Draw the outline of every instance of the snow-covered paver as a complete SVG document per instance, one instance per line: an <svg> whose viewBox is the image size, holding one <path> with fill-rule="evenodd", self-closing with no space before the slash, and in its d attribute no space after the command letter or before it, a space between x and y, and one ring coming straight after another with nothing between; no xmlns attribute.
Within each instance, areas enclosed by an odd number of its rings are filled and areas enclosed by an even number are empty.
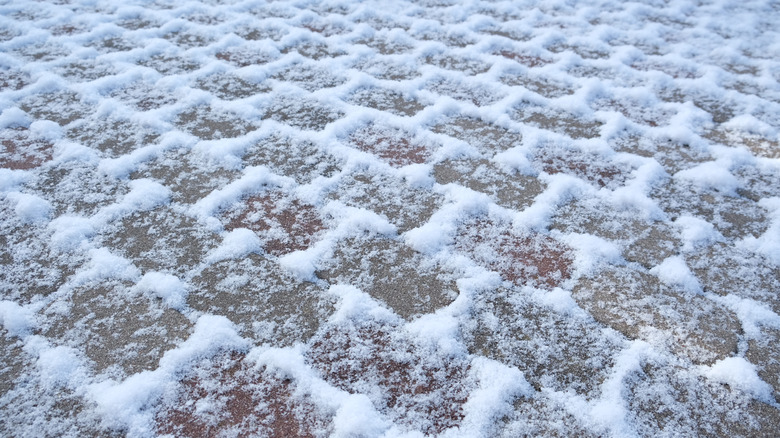
<svg viewBox="0 0 780 438"><path fill-rule="evenodd" d="M0 13L0 436L276 436L280 437L777 436L780 426L780 3L773 1L341 1L4 1Z"/></svg>

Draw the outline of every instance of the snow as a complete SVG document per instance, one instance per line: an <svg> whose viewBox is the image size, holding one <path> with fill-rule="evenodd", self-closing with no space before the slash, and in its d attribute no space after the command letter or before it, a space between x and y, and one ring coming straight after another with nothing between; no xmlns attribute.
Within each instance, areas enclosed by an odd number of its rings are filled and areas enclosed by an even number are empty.
<svg viewBox="0 0 780 438"><path fill-rule="evenodd" d="M773 402L772 388L758 376L755 365L740 357L729 357L721 360L709 367L702 368L702 374L714 381L727 384L739 390L743 391L760 400L767 402Z"/></svg>
<svg viewBox="0 0 780 438"><path fill-rule="evenodd" d="M0 372L0 436L183 436L194 430L209 436L278 434L345 437L624 436L772 435L780 421L776 369L780 328L780 81L779 8L771 1L646 2L500 1L285 2L258 0L169 2L81 0L70 2L19 2L0 6Z"/></svg>
<svg viewBox="0 0 780 438"><path fill-rule="evenodd" d="M188 286L174 275L157 272L147 272L136 285L137 290L142 292L151 293L160 298L170 307L179 310L184 310L186 303L186 299L188 291Z"/></svg>
<svg viewBox="0 0 780 438"><path fill-rule="evenodd" d="M715 228L711 223L697 217L685 215L677 218L674 223L680 230L681 238L684 243L683 248L684 251L691 251L711 244L717 241L722 241L723 237Z"/></svg>
<svg viewBox="0 0 780 438"><path fill-rule="evenodd" d="M30 332L35 326L34 312L19 305L11 301L0 301L0 315L2 318L0 322L9 335L20 337Z"/></svg>
<svg viewBox="0 0 780 438"><path fill-rule="evenodd" d="M685 181L688 181L703 189L712 189L733 195L739 187L739 181L730 173L726 167L715 162L707 162L690 169L685 170L675 174L675 178Z"/></svg>
<svg viewBox="0 0 780 438"><path fill-rule="evenodd" d="M227 259L241 258L249 254L262 251L262 243L256 234L250 230L245 228L238 228L225 234L222 244L211 253L207 259L211 263Z"/></svg>
<svg viewBox="0 0 780 438"><path fill-rule="evenodd" d="M16 202L15 211L18 216L23 222L35 224L36 223L46 223L51 214L51 205L46 200L34 195L16 192L11 192L6 195L10 201Z"/></svg>
<svg viewBox="0 0 780 438"><path fill-rule="evenodd" d="M665 259L657 266L651 269L649 272L656 275L664 283L671 286L678 286L690 293L697 293L701 292L701 284L694 274L691 272L682 256L674 256Z"/></svg>

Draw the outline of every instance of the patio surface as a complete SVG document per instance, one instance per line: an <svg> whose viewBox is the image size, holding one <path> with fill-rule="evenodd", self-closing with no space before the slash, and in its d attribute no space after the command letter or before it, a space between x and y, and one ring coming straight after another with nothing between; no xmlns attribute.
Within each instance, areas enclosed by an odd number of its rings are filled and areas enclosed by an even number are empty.
<svg viewBox="0 0 780 438"><path fill-rule="evenodd" d="M0 7L0 436L268 436L272 437L777 436L780 425L780 11L778 1L627 2L525 1L409 2L291 1L181 2L177 1L16 1Z"/></svg>

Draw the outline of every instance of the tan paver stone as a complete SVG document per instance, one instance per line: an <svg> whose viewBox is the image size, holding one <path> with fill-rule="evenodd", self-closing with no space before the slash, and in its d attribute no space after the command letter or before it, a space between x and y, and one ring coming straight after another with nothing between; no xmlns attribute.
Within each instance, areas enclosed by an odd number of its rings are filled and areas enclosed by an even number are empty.
<svg viewBox="0 0 780 438"><path fill-rule="evenodd" d="M292 52L296 52L303 56L316 61L326 57L331 58L347 54L337 49L332 48L328 44L322 43L312 40L301 40L290 46L284 47L280 50L284 55Z"/></svg>
<svg viewBox="0 0 780 438"><path fill-rule="evenodd" d="M697 68L668 60L656 59L653 57L649 57L649 59L638 60L632 63L631 67L641 71L650 72L661 72L666 74L675 79L697 79L702 77L703 73ZM651 55L655 53L647 53Z"/></svg>
<svg viewBox="0 0 780 438"><path fill-rule="evenodd" d="M392 176L384 174L372 174L365 172L356 172L344 178L341 184L328 196L351 206L368 209L386 217L396 227L399 234L423 225L443 202L443 197L427 189L412 187Z"/></svg>
<svg viewBox="0 0 780 438"><path fill-rule="evenodd" d="M276 263L256 254L252 254L242 259L219 262L206 268L191 280L193 287L188 296L187 303L192 309L207 313L225 316L238 326L241 335L251 339L258 344L268 343L277 346L286 346L309 339L332 311L332 300L320 287L308 282L301 282L282 270Z"/></svg>
<svg viewBox="0 0 780 438"><path fill-rule="evenodd" d="M79 96L74 93L67 91L57 91L53 92L39 94L23 99L20 103L20 108L35 118L41 120L50 120L63 126L86 116L92 112L87 105L80 101Z"/></svg>
<svg viewBox="0 0 780 438"><path fill-rule="evenodd" d="M457 296L457 288L454 275L434 261L425 259L422 255L397 240L378 237L352 238L339 242L332 257L320 266L316 276L333 284L349 284L354 285L386 305L403 318L410 319L418 315L430 313L451 303Z"/></svg>
<svg viewBox="0 0 780 438"><path fill-rule="evenodd" d="M117 70L110 64L92 60L77 60L64 65L56 70L59 74L66 78L75 82L88 82L116 74Z"/></svg>
<svg viewBox="0 0 780 438"><path fill-rule="evenodd" d="M149 83L138 81L116 89L112 90L109 95L127 103L136 109L142 111L146 111L158 109L164 106L172 104L176 102L176 97L172 94L163 89L158 88Z"/></svg>
<svg viewBox="0 0 780 438"><path fill-rule="evenodd" d="M605 98L603 99L598 99L591 104L595 110L610 111L618 112L630 120L636 123L652 127L667 126L676 112L659 107L659 105L646 103L635 99L619 98Z"/></svg>
<svg viewBox="0 0 780 438"><path fill-rule="evenodd" d="M22 377L25 371L31 364L29 358L23 351L23 343L19 338L12 336L4 329L0 329L0 366L0 400L14 388L16 380Z"/></svg>
<svg viewBox="0 0 780 438"><path fill-rule="evenodd" d="M574 139L591 138L595 138L599 136L602 123L594 120L586 120L585 118L571 114L558 110L536 106L529 103L525 103L516 108L513 118L521 122L529 124L535 127L552 131L569 136Z"/></svg>
<svg viewBox="0 0 780 438"><path fill-rule="evenodd" d="M504 49L496 52L495 54L517 62L529 68L542 67L552 62L552 60L548 57L544 57L519 51L508 49Z"/></svg>
<svg viewBox="0 0 780 438"><path fill-rule="evenodd" d="M58 344L76 348L88 358L97 372L107 372L114 376L128 376L144 370L155 370L163 354L188 337L193 324L179 312L165 307L161 300L134 292L129 284L115 281L106 281L99 283L76 288L68 300L69 312L59 314L58 309L43 309L48 316L44 334Z"/></svg>
<svg viewBox="0 0 780 438"><path fill-rule="evenodd" d="M345 79L334 75L326 69L306 63L295 63L283 69L271 77L276 80L292 83L310 92L314 92L323 89L337 87L347 81Z"/></svg>
<svg viewBox="0 0 780 438"><path fill-rule="evenodd" d="M669 88L657 91L658 97L668 102L683 103L690 100L696 107L710 114L712 121L718 124L726 122L730 120L737 115L737 111L735 103L729 99L717 99L707 96L690 93L678 88Z"/></svg>
<svg viewBox="0 0 780 438"><path fill-rule="evenodd" d="M260 140L249 148L243 157L245 167L256 166L267 166L276 174L292 177L300 184L308 184L320 176L327 178L331 177L340 170L340 163L333 156L322 150L314 143L284 136L274 135Z"/></svg>
<svg viewBox="0 0 780 438"><path fill-rule="evenodd" d="M150 211L135 212L109 225L101 234L102 243L130 260L143 271L159 271L182 275L200 264L208 251L218 246L218 235L204 228L194 219L164 206Z"/></svg>
<svg viewBox="0 0 780 438"><path fill-rule="evenodd" d="M524 175L518 172L510 173L485 159L475 160L467 160L448 160L435 164L433 174L438 183L443 184L456 183L477 191L490 195L493 200L502 206L517 210L522 210L532 204L536 196L543 192L545 184L536 177Z"/></svg>
<svg viewBox="0 0 780 438"><path fill-rule="evenodd" d="M370 88L362 88L358 90L350 96L349 101L354 104L392 113L401 116L412 116L426 107L425 105L410 97L405 96L401 93L390 89L386 89L375 87Z"/></svg>
<svg viewBox="0 0 780 438"><path fill-rule="evenodd" d="M630 168L622 168L610 163L605 157L601 157L595 154L588 154L575 150L558 147L552 143L538 148L534 152L532 165L539 170L551 174L564 173L581 178L600 187L616 188L624 184L628 177Z"/></svg>
<svg viewBox="0 0 780 438"><path fill-rule="evenodd" d="M440 78L430 81L425 87L433 92L444 96L448 96L456 100L461 101L470 102L479 107L490 105L505 97L487 86L468 84L455 79L448 79Z"/></svg>
<svg viewBox="0 0 780 438"><path fill-rule="evenodd" d="M19 47L13 51L21 57L30 62L50 62L62 57L67 56L70 52L65 46L59 43L49 42L35 42Z"/></svg>
<svg viewBox="0 0 780 438"><path fill-rule="evenodd" d="M648 225L646 223L638 222L629 228L633 231L634 240L626 246L623 256L628 261L638 263L644 267L649 269L660 264L667 258L677 255L681 245L679 240L676 236L676 230L662 222L654 222Z"/></svg>
<svg viewBox="0 0 780 438"><path fill-rule="evenodd" d="M350 31L349 26L336 22L328 22L328 20L319 20L313 19L302 24L302 27L310 31L321 35L325 37L329 37L337 35L342 35L347 33Z"/></svg>
<svg viewBox="0 0 780 438"><path fill-rule="evenodd" d="M500 288L482 296L475 304L475 316L465 336L469 351L516 367L522 371L527 381L539 392L542 387L554 390L572 390L589 398L598 398L601 383L608 377L614 364L614 357L621 349L620 343L606 337L596 323L573 319L535 303L524 293L514 288L508 289ZM524 399L515 407L530 406L536 404ZM533 413L517 413L522 417Z"/></svg>
<svg viewBox="0 0 780 438"><path fill-rule="evenodd" d="M279 122L298 128L317 131L324 129L326 125L344 116L342 112L334 108L329 107L317 101L305 98L294 100L290 99L280 98L272 103L263 117L263 119L270 118Z"/></svg>
<svg viewBox="0 0 780 438"><path fill-rule="evenodd" d="M179 30L167 34L163 37L183 49L188 49L206 47L214 41L209 36L201 35L193 31Z"/></svg>
<svg viewBox="0 0 780 438"><path fill-rule="evenodd" d="M682 215L689 215L701 218L714 225L717 230L728 238L741 238L749 236L758 236L764 233L769 225L766 216L766 210L753 201L738 195L733 196L712 190L702 190L683 183L670 183L655 190L652 195L662 209L674 219Z"/></svg>
<svg viewBox="0 0 780 438"><path fill-rule="evenodd" d="M454 116L438 123L431 128L432 132L445 134L466 142L478 149L481 152L491 156L496 153L521 145L522 136L519 132L513 131L486 121L477 118L464 116Z"/></svg>
<svg viewBox="0 0 780 438"><path fill-rule="evenodd" d="M460 72L471 76L487 72L492 66L476 59L471 59L464 57L454 56L443 54L428 55L424 58L424 62L438 67L444 69Z"/></svg>
<svg viewBox="0 0 780 438"><path fill-rule="evenodd" d="M4 421L0 422L0 435L7 436L33 435L48 438L67 436L87 436L99 438L121 437L122 433L109 430L102 426L98 417L92 410L92 406L79 395L66 388L51 389L39 381L37 376L28 374L15 389L1 396L0 401L0 414ZM36 394L32 398L29 394Z"/></svg>
<svg viewBox="0 0 780 438"><path fill-rule="evenodd" d="M201 66L196 60L181 56L176 56L165 53L146 58L138 61L138 64L144 66L152 68L156 70L161 74L166 75L176 75L189 73L194 71L201 67Z"/></svg>
<svg viewBox="0 0 780 438"><path fill-rule="evenodd" d="M245 39L251 41L259 41L269 39L276 41L280 40L289 33L288 29L281 26L265 24L264 26L260 27L249 25L236 29L235 33Z"/></svg>
<svg viewBox="0 0 780 438"><path fill-rule="evenodd" d="M159 27L160 23L152 19L148 18L148 16L141 16L139 13L139 16L134 16L123 19L118 20L116 24L128 30L133 31L143 29L155 29Z"/></svg>
<svg viewBox="0 0 780 438"><path fill-rule="evenodd" d="M780 313L780 299L777 293L780 288L780 268L759 255L749 253L723 243L717 243L712 246L689 257L688 262L691 269L697 277L705 290L720 295L732 294L739 297L755 300L766 305L776 313Z"/></svg>
<svg viewBox="0 0 780 438"><path fill-rule="evenodd" d="M5 68L0 71L0 91L15 90L13 91L19 90L30 84L30 78L28 74L16 69Z"/></svg>
<svg viewBox="0 0 780 438"><path fill-rule="evenodd" d="M652 157L662 166L670 176L682 170L686 170L712 159L706 151L670 140L664 141L657 141L647 138L628 135L616 138L612 140L614 149L619 152L626 152L638 155L644 157Z"/></svg>
<svg viewBox="0 0 780 438"><path fill-rule="evenodd" d="M748 342L748 349L744 357L757 367L757 371L760 378L771 385L774 391L773 395L776 399L780 398L780 332L776 329L763 329L761 339L753 339ZM780 420L780 412L776 415Z"/></svg>
<svg viewBox="0 0 780 438"><path fill-rule="evenodd" d="M438 31L423 29L414 29L413 36L423 41L435 41L440 42L450 47L457 48L463 48L476 42L476 40L460 31L451 31L442 33Z"/></svg>
<svg viewBox="0 0 780 438"><path fill-rule="evenodd" d="M547 400L539 398L518 398L514 404L514 410L508 416L503 419L497 437L508 438L539 436L562 438L574 436L586 438L595 438L601 435L588 431L575 417L556 404Z"/></svg>
<svg viewBox="0 0 780 438"><path fill-rule="evenodd" d="M538 76L532 76L522 72L512 72L510 71L501 76L501 81L505 84L511 86L521 86L531 91L549 99L559 98L574 93L575 88L567 84L561 83L542 75Z"/></svg>
<svg viewBox="0 0 780 438"><path fill-rule="evenodd" d="M258 48L233 47L219 52L214 56L220 60L225 61L237 67L243 67L259 65L263 65L276 59L274 55L266 51L261 50Z"/></svg>
<svg viewBox="0 0 780 438"><path fill-rule="evenodd" d="M705 436L709 437L732 436L768 437L775 436L780 417L780 411L776 408L748 398L722 384L709 382L702 377L678 367L648 364L643 367L643 371L630 380L628 391L629 408L638 423L640 435L652 434L659 430L694 436Z"/></svg>
<svg viewBox="0 0 780 438"><path fill-rule="evenodd" d="M751 200L757 202L764 198L780 197L780 173L772 171L772 169L762 169L745 167L745 168L736 169L733 173L740 181L740 188L736 190L739 195Z"/></svg>
<svg viewBox="0 0 780 438"><path fill-rule="evenodd" d="M610 59L611 51L599 48L590 47L586 44L579 44L575 43L571 44L568 42L560 42L546 48L551 52L556 54L563 53L575 53L584 59Z"/></svg>
<svg viewBox="0 0 780 438"><path fill-rule="evenodd" d="M362 44L376 50L380 55L391 55L409 53L414 46L408 44L387 38L383 38L375 35L374 37L362 38L354 42L356 44Z"/></svg>
<svg viewBox="0 0 780 438"><path fill-rule="evenodd" d="M611 241L623 250L623 256L629 261L638 263L648 269L660 264L664 259L678 254L682 246L676 230L667 223L638 217L635 212L630 210L622 211L616 209L597 200L582 201L578 200L560 207L552 219L550 228L567 233L589 234Z"/></svg>
<svg viewBox="0 0 780 438"><path fill-rule="evenodd" d="M102 208L114 203L129 190L127 181L118 180L102 172L97 171L93 164L74 161L70 161L54 167L46 167L42 169L37 179L28 184L29 189L50 203L52 207L51 218L64 214L73 215L90 216L96 213Z"/></svg>
<svg viewBox="0 0 780 438"><path fill-rule="evenodd" d="M421 76L416 68L405 63L397 62L390 60L377 59L372 57L366 57L356 60L354 67L355 68L375 77L378 79L398 81L405 80L410 80Z"/></svg>
<svg viewBox="0 0 780 438"><path fill-rule="evenodd" d="M238 115L218 110L206 105L202 105L184 111L178 115L175 123L197 137L204 140L214 140L218 139L240 137L258 128L255 124L243 118Z"/></svg>
<svg viewBox="0 0 780 438"><path fill-rule="evenodd" d="M0 231L0 299L5 300L11 300L19 304L25 304L38 297L46 297L59 289L75 271L76 267L85 261L83 256L66 256L55 251L49 246L48 237L42 227L18 223L14 221L3 221ZM7 205L1 205L0 213L9 218L14 217Z"/></svg>
<svg viewBox="0 0 780 438"><path fill-rule="evenodd" d="M197 81L196 85L200 88L211 93L217 97L224 100L233 100L246 98L267 93L271 90L267 85L263 83L251 82L229 73L217 73L203 78Z"/></svg>
<svg viewBox="0 0 780 438"><path fill-rule="evenodd" d="M732 312L705 297L672 289L660 283L656 277L640 270L628 268L611 267L590 277L581 279L571 292L574 299L598 321L620 332L630 339L642 339L651 341L657 337L659 332L668 339L664 341L671 351L696 363L712 364L716 361L732 355L737 351L738 334L742 331L739 322Z"/></svg>
<svg viewBox="0 0 780 438"><path fill-rule="evenodd" d="M780 143L775 139L771 139L758 135L726 129L719 127L705 134L706 137L715 142L729 146L736 147L744 147L751 151L754 155L761 157L775 159L780 158Z"/></svg>
<svg viewBox="0 0 780 438"><path fill-rule="evenodd" d="M118 118L109 118L102 117L98 118L84 119L77 122L68 130L67 135L75 141L83 145L100 151L112 158L118 157L132 152L136 149L153 144L159 137L159 132L153 128Z"/></svg>
<svg viewBox="0 0 780 438"><path fill-rule="evenodd" d="M155 160L143 164L129 176L133 179L142 178L151 178L158 181L167 188L171 190L171 201L191 204L206 196L212 191L222 187L241 175L238 171L218 166L199 156L185 149L177 149L164 153Z"/></svg>

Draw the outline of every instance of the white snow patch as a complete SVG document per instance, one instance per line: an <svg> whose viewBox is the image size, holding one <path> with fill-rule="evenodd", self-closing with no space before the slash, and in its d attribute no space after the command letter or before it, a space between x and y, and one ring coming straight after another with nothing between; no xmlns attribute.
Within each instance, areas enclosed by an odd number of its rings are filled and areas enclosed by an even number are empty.
<svg viewBox="0 0 780 438"><path fill-rule="evenodd" d="M654 356L651 346L645 342L636 340L632 342L630 347L622 351L617 359L610 376L602 385L602 394L600 399L591 405L590 415L593 421L620 436L629 436L636 435L629 420L627 401L624 395L626 379L633 373L638 373L642 371L642 365L648 357Z"/></svg>
<svg viewBox="0 0 780 438"><path fill-rule="evenodd" d="M74 286L105 279L118 279L132 281L138 280L140 276L140 271L134 266L132 262L120 256L114 254L105 248L94 248L89 250L90 260L87 264L85 270L75 273L68 283Z"/></svg>
<svg viewBox="0 0 780 438"><path fill-rule="evenodd" d="M213 250L206 258L207 263L213 263L228 259L237 259L245 256L251 253L258 253L262 251L262 244L257 234L250 230L245 228L237 228L226 234L221 245Z"/></svg>
<svg viewBox="0 0 780 438"><path fill-rule="evenodd" d="M473 359L471 364L470 373L478 383L478 387L471 393L463 407L464 419L459 429L452 429L445 432L444 436L461 437L490 436L496 432L495 427L498 420L512 412L514 399L521 396L528 397L535 392L520 370L490 359L478 356Z"/></svg>
<svg viewBox="0 0 780 438"><path fill-rule="evenodd" d="M566 234L555 233L557 238L575 250L575 259L574 266L577 271L583 274L591 272L595 266L608 263L619 264L622 258L620 249L615 244L597 236L589 234L572 233Z"/></svg>
<svg viewBox="0 0 780 438"><path fill-rule="evenodd" d="M681 239L683 243L683 251L691 251L695 249L707 246L717 241L722 241L723 237L715 228L712 224L702 219L692 216L686 215L682 215L673 222L680 230Z"/></svg>
<svg viewBox="0 0 780 438"><path fill-rule="evenodd" d="M574 299L569 291L557 287L552 290L544 293L538 296L538 300L541 304L546 306L563 315L572 315L584 313L583 311Z"/></svg>
<svg viewBox="0 0 780 438"><path fill-rule="evenodd" d="M329 321L332 323L337 324L349 321L368 319L375 321L383 321L394 322L399 319L392 311L382 305L369 295L355 287L350 285L334 285L329 288L329 293L337 297L336 311L330 316Z"/></svg>
<svg viewBox="0 0 780 438"><path fill-rule="evenodd" d="M702 189L713 189L728 194L736 195L736 190L740 187L740 183L734 175L730 173L727 166L720 162L710 161L698 165L692 168L680 171L673 176L676 179L689 182Z"/></svg>
<svg viewBox="0 0 780 438"><path fill-rule="evenodd" d="M36 326L35 321L35 315L33 311L26 307L21 306L16 303L11 301L4 300L0 302L0 324L7 330L8 335L22 337L26 335Z"/></svg>
<svg viewBox="0 0 780 438"><path fill-rule="evenodd" d="M0 193L4 192L8 192L14 189L30 180L31 176L28 172L21 170L15 170L3 168L0 168Z"/></svg>
<svg viewBox="0 0 780 438"><path fill-rule="evenodd" d="M182 310L185 306L188 289L187 285L177 277L173 275L157 272L147 272L135 286L139 292L150 293L157 297L161 298L165 304L174 309Z"/></svg>
<svg viewBox="0 0 780 438"><path fill-rule="evenodd" d="M416 339L433 347L442 354L447 356L462 355L466 353L464 348L460 339L460 323L457 317L451 314L446 307L432 314L423 315L409 323L405 327Z"/></svg>
<svg viewBox="0 0 780 438"><path fill-rule="evenodd" d="M773 403L774 399L772 395L773 390L770 385L759 378L755 365L740 357L729 357L721 360L710 366L703 366L700 368L703 375L716 382L727 384L731 387L749 394L759 400L769 403Z"/></svg>
<svg viewBox="0 0 780 438"><path fill-rule="evenodd" d="M700 282L690 270L682 256L671 256L664 260L657 266L651 269L650 272L658 277L661 282L673 287L678 287L690 293L700 293L702 290Z"/></svg>
<svg viewBox="0 0 780 438"><path fill-rule="evenodd" d="M364 437L378 437L389 428L391 423L387 420L377 411L368 397L363 394L353 394L344 398L333 419L333 432L331 436L341 438Z"/></svg>
<svg viewBox="0 0 780 438"><path fill-rule="evenodd" d="M46 200L36 195L17 192L13 192L6 194L11 201L16 203L15 210L16 214L23 222L33 224L38 224L46 222L50 217L52 209L51 204Z"/></svg>
<svg viewBox="0 0 780 438"><path fill-rule="evenodd" d="M96 232L95 227L90 219L78 216L63 215L55 219L49 223L48 227L52 234L51 240L54 247L62 251L71 251L87 244L90 238L94 236Z"/></svg>
<svg viewBox="0 0 780 438"><path fill-rule="evenodd" d="M87 381L87 376L86 372L82 366L78 351L72 347L62 346L56 346L56 347L44 349L40 354L36 362L41 374L42 381L46 387L58 387L65 386L75 389Z"/></svg>
<svg viewBox="0 0 780 438"><path fill-rule="evenodd" d="M760 199L759 204L769 212L768 216L771 222L766 231L760 237L748 236L737 244L748 249L764 256L776 266L780 266L780 197L778 197Z"/></svg>
<svg viewBox="0 0 780 438"><path fill-rule="evenodd" d="M31 121L29 117L25 112L18 108L14 107L12 108L8 108L4 110L0 114L0 129L6 129L13 126L28 126Z"/></svg>

